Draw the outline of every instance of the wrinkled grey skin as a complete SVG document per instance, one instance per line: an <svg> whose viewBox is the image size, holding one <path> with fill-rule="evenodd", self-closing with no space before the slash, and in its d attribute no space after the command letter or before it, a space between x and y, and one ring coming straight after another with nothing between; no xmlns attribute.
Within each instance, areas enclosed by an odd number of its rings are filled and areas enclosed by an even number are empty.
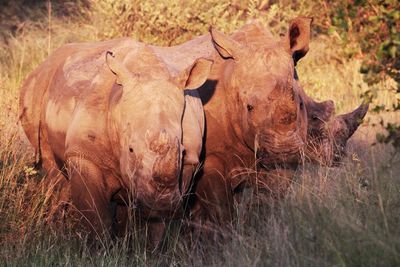
<svg viewBox="0 0 400 267"><path fill-rule="evenodd" d="M180 211L183 195L188 189L192 169L198 162L202 141L204 118L201 102L196 94L184 94L184 88L196 88L204 82L209 73L212 61L198 57L187 63L179 71L172 68L154 54L151 48L144 44L126 39L120 39L103 42L66 45L58 49L26 79L21 89L20 106L20 119L26 135L37 152L40 161L47 174L47 184L57 184L66 199L69 186L73 205L92 238L108 235L111 231L113 217L109 205L112 200L121 205L132 202L140 215L145 218L168 218ZM182 163L184 150L189 160ZM68 174L59 174L63 168L67 168ZM183 167L185 177L179 176Z"/></svg>

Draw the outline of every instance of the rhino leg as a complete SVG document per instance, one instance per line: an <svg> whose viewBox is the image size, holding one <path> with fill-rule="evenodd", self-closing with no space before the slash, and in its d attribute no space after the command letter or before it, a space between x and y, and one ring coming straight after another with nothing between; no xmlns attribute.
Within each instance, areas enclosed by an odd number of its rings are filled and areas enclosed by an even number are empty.
<svg viewBox="0 0 400 267"><path fill-rule="evenodd" d="M68 159L68 169L71 186L71 195L74 215L78 221L82 224L84 230L84 234L88 234L90 241L99 241L104 244L103 240L107 240L111 237L112 221L112 213L110 205L111 196L110 192L106 192L105 183L105 179L100 168L96 165L88 160L76 157Z"/></svg>
<svg viewBox="0 0 400 267"><path fill-rule="evenodd" d="M233 194L230 184L219 170L224 170L224 163L218 158L211 156L205 160L204 170L206 170L197 182L195 190L196 194L196 201L191 210L191 216L195 225L198 225L206 227L205 229L197 229L207 231L207 224L210 223L217 224L224 226L233 219Z"/></svg>
<svg viewBox="0 0 400 267"><path fill-rule="evenodd" d="M191 192L193 191L193 185L194 187L193 181L195 174L198 169L198 164L186 164L186 162L183 166L182 171L180 185L180 189L183 196L187 196Z"/></svg>
<svg viewBox="0 0 400 267"><path fill-rule="evenodd" d="M42 187L46 192L46 196L49 200L49 210L46 220L54 222L64 218L68 205L71 199L70 190L70 183L62 172L57 169L53 169L46 175L47 179L42 180Z"/></svg>
<svg viewBox="0 0 400 267"><path fill-rule="evenodd" d="M148 244L147 248L151 251L154 252L160 249L162 249L162 242L164 239L166 228L164 220L160 219L155 219L157 220L150 220L147 222L148 236Z"/></svg>
<svg viewBox="0 0 400 267"><path fill-rule="evenodd" d="M120 205L116 204L114 228L116 233L116 237L123 238L128 233L129 217L129 213L128 206L124 205Z"/></svg>
<svg viewBox="0 0 400 267"><path fill-rule="evenodd" d="M47 217L47 221L54 221L62 218L66 210L67 204L70 200L70 186L66 176L67 175L64 169L64 165L61 161L57 162L57 161L51 148L47 141L47 133L45 129L41 129L39 133L40 137L39 147L40 153L40 166L46 173L41 183L43 192L45 192L49 205L49 211Z"/></svg>
<svg viewBox="0 0 400 267"><path fill-rule="evenodd" d="M147 250L153 252L158 251L161 247L163 239L166 229L165 225L165 221L160 219L146 219L139 216L141 215L137 213L133 214L129 214L129 206L125 205L117 205L116 208L115 220L114 225L117 238L124 238L130 234L129 227L131 227L142 232L146 231L145 226L147 226Z"/></svg>

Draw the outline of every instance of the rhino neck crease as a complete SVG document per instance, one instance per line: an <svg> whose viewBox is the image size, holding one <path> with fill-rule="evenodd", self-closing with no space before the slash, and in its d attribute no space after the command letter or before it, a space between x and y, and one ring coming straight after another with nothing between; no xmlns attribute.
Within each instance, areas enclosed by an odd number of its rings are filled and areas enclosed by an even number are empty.
<svg viewBox="0 0 400 267"><path fill-rule="evenodd" d="M188 67L188 65L195 61L195 59L203 57L206 58L212 58L215 50L212 44L210 35L206 34L198 37L179 45L169 47L165 47L155 46L149 45L149 47L158 57L162 59L171 74L181 73L180 72Z"/></svg>

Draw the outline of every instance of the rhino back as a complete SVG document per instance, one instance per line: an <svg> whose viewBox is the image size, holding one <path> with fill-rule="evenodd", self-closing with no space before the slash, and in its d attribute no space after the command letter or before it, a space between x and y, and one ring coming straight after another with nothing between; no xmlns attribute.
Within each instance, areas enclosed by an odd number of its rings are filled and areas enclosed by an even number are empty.
<svg viewBox="0 0 400 267"><path fill-rule="evenodd" d="M202 35L191 40L179 45L169 47L151 46L150 44L149 48L165 63L168 70L171 75L174 76L180 73L193 63L195 59L200 58L213 59L215 55L215 51L212 44L210 34Z"/></svg>
<svg viewBox="0 0 400 267"><path fill-rule="evenodd" d="M56 50L26 78L21 88L20 97L20 118L21 124L29 140L37 152L41 153L40 151L43 147L43 142L47 142L57 155L62 158L66 131L72 119L73 112L77 103L85 97L90 89L90 81L95 77L105 60L105 51L114 49L127 51L138 44L138 43L125 38L103 42L91 43L75 43L64 45ZM46 131L45 140L40 140L39 130Z"/></svg>

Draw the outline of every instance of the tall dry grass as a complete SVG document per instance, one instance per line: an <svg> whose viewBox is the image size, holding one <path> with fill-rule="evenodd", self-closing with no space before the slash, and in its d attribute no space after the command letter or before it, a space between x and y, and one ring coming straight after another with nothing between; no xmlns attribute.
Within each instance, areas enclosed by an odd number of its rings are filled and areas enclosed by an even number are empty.
<svg viewBox="0 0 400 267"><path fill-rule="evenodd" d="M298 1L294 4L286 1L228 1L113 1L78 1L76 6L69 2L52 1L51 9L46 1L25 7L22 0L2 9L0 53L0 197L0 264L17 266L26 265L101 265L126 265L263 266L346 266L394 266L400 264L400 175L399 158L394 157L390 146L382 144L371 146L380 127L372 125L383 116L389 120L400 120L395 114L376 115L370 114L365 123L349 143L349 155L338 168L328 168L307 164L300 168L288 195L279 202L245 191L245 201L236 207L237 219L218 242L211 240L192 242L194 237L180 232L180 221L171 225L163 251L154 255L145 250L145 231L132 231L128 238L120 240L110 248L102 248L94 253L88 250L85 240L76 235L73 227L67 222L52 226L45 223L48 195L40 183L42 176L32 168L33 152L18 125L18 101L19 87L23 79L56 48L65 43L104 39L122 36L130 36L149 43L166 45L179 43L206 32L210 24L225 32L234 31L248 19L258 18L276 34L284 32L288 20L297 15L315 15L316 11L326 9L326 2ZM362 102L358 96L368 88L359 72L360 59L347 57L342 51L343 43L337 35L320 34L321 30L330 22L318 17L309 55L299 63L298 70L302 83L309 94L320 100L334 99L338 112L347 112ZM382 83L377 103L390 103L393 99L386 89L392 82Z"/></svg>

